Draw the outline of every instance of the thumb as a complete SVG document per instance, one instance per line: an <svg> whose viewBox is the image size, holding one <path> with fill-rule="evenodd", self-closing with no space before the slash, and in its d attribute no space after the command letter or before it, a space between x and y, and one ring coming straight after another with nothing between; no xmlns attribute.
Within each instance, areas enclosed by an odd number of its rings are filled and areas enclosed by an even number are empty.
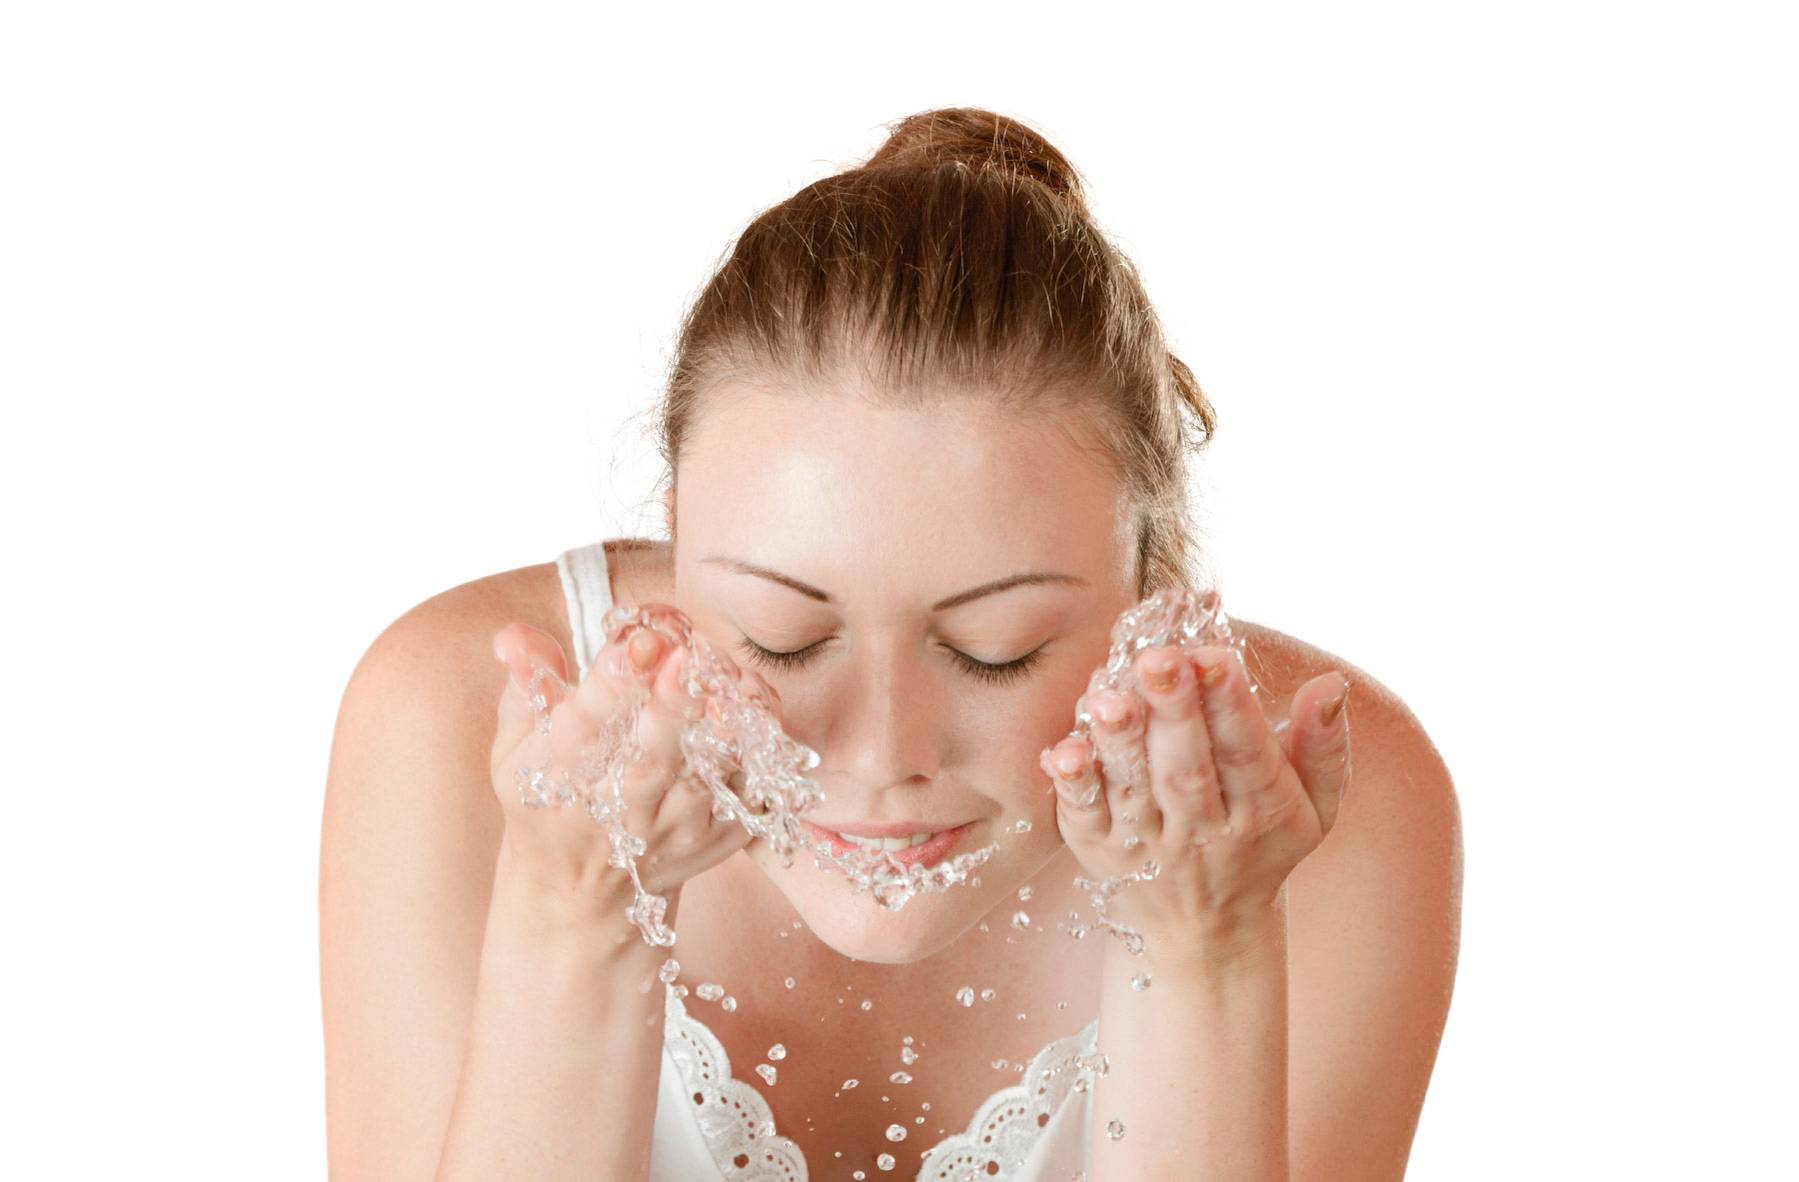
<svg viewBox="0 0 1799 1182"><path fill-rule="evenodd" d="M1350 747L1347 702L1349 684L1343 674L1332 672L1311 681L1293 696L1285 741L1287 760L1294 767L1317 813L1322 831L1327 834L1333 825L1350 769Z"/></svg>
<svg viewBox="0 0 1799 1182"><path fill-rule="evenodd" d="M496 761L535 732L547 726L548 714L572 691L567 682L567 663L557 640L538 629L514 622L498 630L493 637L494 653L507 674L498 705L498 720L493 755Z"/></svg>

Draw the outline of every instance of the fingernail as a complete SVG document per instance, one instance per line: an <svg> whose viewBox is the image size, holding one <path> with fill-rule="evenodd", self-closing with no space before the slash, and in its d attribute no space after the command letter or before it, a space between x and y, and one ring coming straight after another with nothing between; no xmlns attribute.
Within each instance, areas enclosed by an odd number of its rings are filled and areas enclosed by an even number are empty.
<svg viewBox="0 0 1799 1182"><path fill-rule="evenodd" d="M1093 705L1093 712L1101 721L1110 726L1117 726L1123 721L1128 712L1126 703L1120 699L1109 695L1105 695L1098 698Z"/></svg>
<svg viewBox="0 0 1799 1182"><path fill-rule="evenodd" d="M1058 754L1054 759L1054 767L1061 778L1072 779L1080 773L1086 761L1077 752L1065 751Z"/></svg>
<svg viewBox="0 0 1799 1182"><path fill-rule="evenodd" d="M1324 703L1320 711L1321 723L1325 726L1331 726L1337 721L1346 702L1348 686L1346 681L1344 686L1335 696Z"/></svg>
<svg viewBox="0 0 1799 1182"><path fill-rule="evenodd" d="M663 641L657 633L650 631L640 631L629 641L628 652L632 664L639 672L645 672L655 667L663 651Z"/></svg>
<svg viewBox="0 0 1799 1182"><path fill-rule="evenodd" d="M1203 666L1202 683L1206 689L1214 689L1223 683L1228 675L1228 667L1222 660L1215 664L1207 664Z"/></svg>
<svg viewBox="0 0 1799 1182"><path fill-rule="evenodd" d="M1175 654L1165 651L1156 651L1143 656L1141 665L1147 686L1154 692L1166 694L1175 689L1180 679L1180 662Z"/></svg>

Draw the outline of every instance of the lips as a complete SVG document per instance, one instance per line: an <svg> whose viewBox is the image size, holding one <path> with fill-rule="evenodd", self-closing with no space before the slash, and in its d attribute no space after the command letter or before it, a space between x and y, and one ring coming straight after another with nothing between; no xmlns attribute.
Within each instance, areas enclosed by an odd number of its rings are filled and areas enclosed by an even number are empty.
<svg viewBox="0 0 1799 1182"><path fill-rule="evenodd" d="M889 857L901 866L932 865L946 857L973 826L971 822L937 832L921 844L884 852L844 840L839 832L805 821L805 827L812 837L828 844L832 852L840 857L866 852L883 859ZM889 824L847 824L844 829L857 837L905 838L916 832L928 831L928 827L901 822Z"/></svg>

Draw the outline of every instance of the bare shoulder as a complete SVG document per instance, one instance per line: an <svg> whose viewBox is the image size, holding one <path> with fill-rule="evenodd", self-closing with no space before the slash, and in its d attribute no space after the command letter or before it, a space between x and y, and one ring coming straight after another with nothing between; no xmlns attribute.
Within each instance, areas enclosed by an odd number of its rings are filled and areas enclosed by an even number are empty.
<svg viewBox="0 0 1799 1182"><path fill-rule="evenodd" d="M495 861L505 821L492 787L490 765L496 712L506 675L491 650L494 633L514 621L546 632L569 654L570 629L557 565L551 561L484 576L435 594L400 615L373 640L347 681L332 738L322 819L319 872L320 966L326 1057L328 1152L332 1176L422 1177L434 1170L464 1052Z"/></svg>
<svg viewBox="0 0 1799 1182"><path fill-rule="evenodd" d="M1294 1178L1401 1178L1448 1013L1459 950L1462 873L1461 817L1453 782L1439 750L1399 694L1340 656L1266 627L1232 620L1246 634L1245 661L1281 716L1293 692L1317 675L1336 670L1349 682L1350 773L1335 824L1323 843L1296 868L1288 880L1290 1059L1290 1140Z"/></svg>

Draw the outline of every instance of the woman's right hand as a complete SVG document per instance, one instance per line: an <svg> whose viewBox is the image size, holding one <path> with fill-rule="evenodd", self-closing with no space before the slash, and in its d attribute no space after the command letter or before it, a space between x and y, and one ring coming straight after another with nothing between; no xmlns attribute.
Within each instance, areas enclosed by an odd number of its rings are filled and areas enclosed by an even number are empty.
<svg viewBox="0 0 1799 1182"><path fill-rule="evenodd" d="M516 868L540 886L556 893L582 895L609 908L629 904L635 895L627 870L610 866L611 844L607 832L578 802L536 808L521 801L520 769L575 774L583 750L601 739L607 726L628 709L627 693L634 685L650 692L640 711L636 734L643 755L626 771L622 787L625 829L646 844L636 868L646 891L673 899L682 884L746 845L751 836L738 822L713 818L711 791L682 775L681 730L702 708L680 685L683 654L652 629L633 628L599 650L579 686L568 686L565 657L556 641L538 629L514 622L495 633L495 652L510 674L500 701L491 761L492 787L505 815L505 849ZM722 653L715 654L746 691L759 696L779 720L779 696L754 672L742 671ZM536 687L550 716L549 732L540 732L530 699L534 672L540 667L548 671Z"/></svg>

